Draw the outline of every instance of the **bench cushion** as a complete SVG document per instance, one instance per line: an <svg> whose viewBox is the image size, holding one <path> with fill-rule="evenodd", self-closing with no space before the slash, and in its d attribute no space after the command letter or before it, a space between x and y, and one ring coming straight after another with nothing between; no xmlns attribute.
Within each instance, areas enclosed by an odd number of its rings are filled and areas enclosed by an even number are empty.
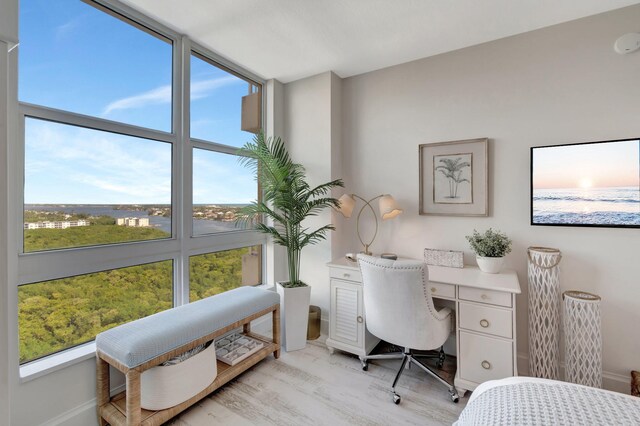
<svg viewBox="0 0 640 426"><path fill-rule="evenodd" d="M158 356L173 350L281 302L279 296L276 292L253 287L241 287L229 291L118 326L99 334L96 338L96 346L98 350L129 368L134 368Z"/></svg>

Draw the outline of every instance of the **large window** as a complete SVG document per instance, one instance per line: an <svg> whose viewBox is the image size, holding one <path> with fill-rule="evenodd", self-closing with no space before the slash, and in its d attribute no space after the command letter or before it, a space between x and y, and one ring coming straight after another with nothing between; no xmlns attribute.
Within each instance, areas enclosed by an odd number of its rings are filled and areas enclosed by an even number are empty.
<svg viewBox="0 0 640 426"><path fill-rule="evenodd" d="M19 328L21 362L29 362L92 340L96 334L110 327L243 285L254 285L262 283L264 236L235 225L237 209L258 197L258 186L248 170L238 164L237 149L261 129L261 83L231 63L220 64L214 54L121 4L107 0L20 0L19 95L23 134L24 184L21 219L22 251L19 257Z"/></svg>
<svg viewBox="0 0 640 426"><path fill-rule="evenodd" d="M24 252L166 238L171 237L171 144L164 143L29 118L25 122Z"/></svg>
<svg viewBox="0 0 640 426"><path fill-rule="evenodd" d="M252 286L261 283L261 245L193 256L190 259L190 300L195 301L242 286Z"/></svg>
<svg viewBox="0 0 640 426"><path fill-rule="evenodd" d="M172 307L172 262L170 260L148 264L19 286L19 323L20 357L21 362L30 361L73 346L93 340L96 334L110 328Z"/></svg>
<svg viewBox="0 0 640 426"><path fill-rule="evenodd" d="M199 235L226 231L237 229L240 225L236 223L237 212L240 207L256 199L257 195L256 183L251 171L239 164L237 156L201 149L193 148L193 235Z"/></svg>
<svg viewBox="0 0 640 426"><path fill-rule="evenodd" d="M171 131L172 71L172 41L123 17L104 10L94 3L75 0L20 0L19 96L21 101L44 106L165 131Z"/></svg>
<svg viewBox="0 0 640 426"><path fill-rule="evenodd" d="M256 111L252 108L259 107L260 95L257 91L259 86L254 82L223 69L196 52L192 52L190 64L191 74L190 110L191 116L190 122L191 138L220 143L236 147L241 146L253 136L248 130L252 128L252 113ZM245 112L243 117L243 102L245 106Z"/></svg>

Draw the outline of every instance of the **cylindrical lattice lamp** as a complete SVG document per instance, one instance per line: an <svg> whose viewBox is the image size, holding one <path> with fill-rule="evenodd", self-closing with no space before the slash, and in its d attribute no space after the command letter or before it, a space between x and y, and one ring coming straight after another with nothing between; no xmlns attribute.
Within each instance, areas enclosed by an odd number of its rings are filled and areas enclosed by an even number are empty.
<svg viewBox="0 0 640 426"><path fill-rule="evenodd" d="M531 376L559 380L559 345L560 311L559 264L562 257L561 253L558 249L541 247L528 247L528 279L529 285L528 294L529 334L529 372Z"/></svg>
<svg viewBox="0 0 640 426"><path fill-rule="evenodd" d="M600 296L580 291L568 291L563 293L564 309L565 355L566 364L565 379L570 382L598 388L602 388L602 342L601 331Z"/></svg>

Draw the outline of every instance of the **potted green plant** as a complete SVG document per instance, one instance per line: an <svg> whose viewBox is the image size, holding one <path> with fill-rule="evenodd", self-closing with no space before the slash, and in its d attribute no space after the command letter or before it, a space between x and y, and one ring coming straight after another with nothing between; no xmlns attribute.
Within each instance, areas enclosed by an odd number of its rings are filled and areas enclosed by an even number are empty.
<svg viewBox="0 0 640 426"><path fill-rule="evenodd" d="M503 265L505 255L511 252L512 241L507 235L499 231L494 231L491 227L481 235L475 228L473 234L465 237L469 242L471 247L476 254L476 260L481 271L494 274L500 272Z"/></svg>
<svg viewBox="0 0 640 426"><path fill-rule="evenodd" d="M301 252L304 247L320 242L326 238L326 232L335 228L330 223L312 231L302 223L305 219L317 215L326 207L339 207L339 201L329 195L332 188L344 186L342 180L338 179L313 187L307 183L305 170L303 166L291 160L282 138L266 138L261 131L238 151L242 164L253 170L262 191L262 198L241 209L237 220L271 237L274 243L286 248L288 272L288 281L276 283L277 290L281 297L284 344L286 352L304 348L306 341L310 295L310 287L300 279L300 268Z"/></svg>

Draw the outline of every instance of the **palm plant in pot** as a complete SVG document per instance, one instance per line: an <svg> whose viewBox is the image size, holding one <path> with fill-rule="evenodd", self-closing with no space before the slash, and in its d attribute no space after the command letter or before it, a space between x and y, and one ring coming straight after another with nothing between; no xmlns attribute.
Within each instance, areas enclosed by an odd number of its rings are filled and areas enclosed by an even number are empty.
<svg viewBox="0 0 640 426"><path fill-rule="evenodd" d="M300 268L301 252L304 247L317 243L325 239L327 231L334 230L333 224L326 224L312 231L302 223L311 216L316 216L326 207L339 207L339 201L330 195L331 188L344 186L342 180L338 179L313 187L307 183L305 170L303 166L291 160L282 138L266 138L261 131L238 151L242 164L253 170L262 191L262 198L241 209L238 217L238 221L270 236L274 243L286 248L288 272L288 282L277 282L277 290L281 297L281 304L283 312L283 333L285 350L290 351L304 348L306 341L310 294L310 287L300 279Z"/></svg>
<svg viewBox="0 0 640 426"><path fill-rule="evenodd" d="M481 235L475 228L473 234L465 237L469 242L471 247L476 254L476 260L481 271L488 273L499 273L504 263L504 259L505 255L511 252L512 241L507 235L499 231L494 231L491 227Z"/></svg>

